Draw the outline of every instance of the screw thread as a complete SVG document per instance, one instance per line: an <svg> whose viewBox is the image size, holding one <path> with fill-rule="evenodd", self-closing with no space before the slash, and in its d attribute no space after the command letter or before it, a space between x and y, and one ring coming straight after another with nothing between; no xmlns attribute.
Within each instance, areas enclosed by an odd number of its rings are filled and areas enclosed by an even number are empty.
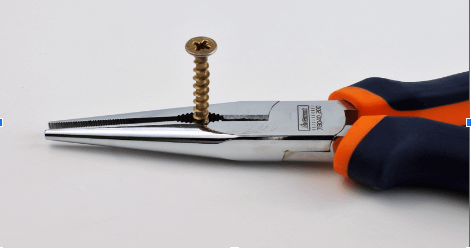
<svg viewBox="0 0 471 248"><path fill-rule="evenodd" d="M195 57L194 64L195 62L196 66L193 70L196 74L193 78L196 82L193 86L195 90L193 94L195 97L194 101L195 105L194 109L195 113L193 115L194 119L198 122L202 122L206 125L209 121L208 117L209 111L208 113L209 103L208 104L209 96L209 88L208 86L210 82L208 78L210 74L208 70L209 66L207 62L207 57Z"/></svg>

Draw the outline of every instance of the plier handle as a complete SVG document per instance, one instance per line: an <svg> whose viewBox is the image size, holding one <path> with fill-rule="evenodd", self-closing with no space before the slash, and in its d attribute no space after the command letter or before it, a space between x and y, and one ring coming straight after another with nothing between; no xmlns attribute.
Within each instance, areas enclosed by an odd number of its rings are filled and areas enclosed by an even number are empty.
<svg viewBox="0 0 471 248"><path fill-rule="evenodd" d="M334 162L334 168L338 173L372 187L384 189L402 185L415 184L424 184L442 186L463 191L469 191L469 130L465 126L469 113L469 71L442 78L421 82L402 82L379 78L369 78L334 92L330 95L329 100L345 100L353 104L358 111L359 118L344 137L337 140Z"/></svg>

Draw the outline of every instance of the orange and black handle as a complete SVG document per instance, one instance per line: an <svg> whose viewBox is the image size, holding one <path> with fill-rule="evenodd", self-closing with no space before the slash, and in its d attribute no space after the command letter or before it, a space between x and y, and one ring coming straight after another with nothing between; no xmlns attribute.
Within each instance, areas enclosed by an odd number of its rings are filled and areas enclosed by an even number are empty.
<svg viewBox="0 0 471 248"><path fill-rule="evenodd" d="M346 100L355 106L359 112L359 116L383 115L420 117L439 121L457 125L464 125L469 114L469 72L461 73L433 80L420 82L402 82L381 78L368 78L350 86L341 89L334 92L329 96L329 100Z"/></svg>
<svg viewBox="0 0 471 248"><path fill-rule="evenodd" d="M459 125L465 125L469 112L469 71L447 77L430 81L414 83L405 83L379 78L370 78L335 92L328 98L332 100L346 100L353 104L359 111L360 118L354 124L336 147L334 161L334 168L338 173L372 187L382 189L408 185L433 185L468 192L469 188L469 129Z"/></svg>

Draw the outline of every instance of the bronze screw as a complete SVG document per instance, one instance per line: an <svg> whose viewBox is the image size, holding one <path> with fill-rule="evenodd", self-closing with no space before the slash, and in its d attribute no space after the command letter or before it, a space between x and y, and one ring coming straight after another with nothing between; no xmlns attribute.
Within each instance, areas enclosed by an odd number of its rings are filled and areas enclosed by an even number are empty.
<svg viewBox="0 0 471 248"><path fill-rule="evenodd" d="M209 66L207 62L208 56L212 55L216 51L217 47L216 42L212 39L205 37L196 37L191 39L187 42L185 47L187 52L195 57L194 63L196 64L196 67L192 70L197 74L192 78L197 82L192 86L196 89L193 94L195 97L194 102L196 106L193 108L195 112L193 116L196 122L200 124L207 124L209 121L208 117L209 111L208 112L209 102L208 104L209 96L209 90L208 86L210 82L208 78L210 74L208 70Z"/></svg>

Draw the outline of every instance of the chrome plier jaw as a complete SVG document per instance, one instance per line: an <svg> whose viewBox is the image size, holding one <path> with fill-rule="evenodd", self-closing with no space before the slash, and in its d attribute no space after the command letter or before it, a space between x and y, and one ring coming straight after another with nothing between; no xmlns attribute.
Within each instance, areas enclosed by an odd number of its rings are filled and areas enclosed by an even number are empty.
<svg viewBox="0 0 471 248"><path fill-rule="evenodd" d="M345 135L349 128L357 120L357 110L346 101L266 101L254 102L250 101L215 104L209 106L210 122L206 125L195 124L192 118L192 107L179 108L86 118L49 122L49 129L44 132L47 140L147 150L234 160L255 161L332 161L334 156L332 144L334 140Z"/></svg>

